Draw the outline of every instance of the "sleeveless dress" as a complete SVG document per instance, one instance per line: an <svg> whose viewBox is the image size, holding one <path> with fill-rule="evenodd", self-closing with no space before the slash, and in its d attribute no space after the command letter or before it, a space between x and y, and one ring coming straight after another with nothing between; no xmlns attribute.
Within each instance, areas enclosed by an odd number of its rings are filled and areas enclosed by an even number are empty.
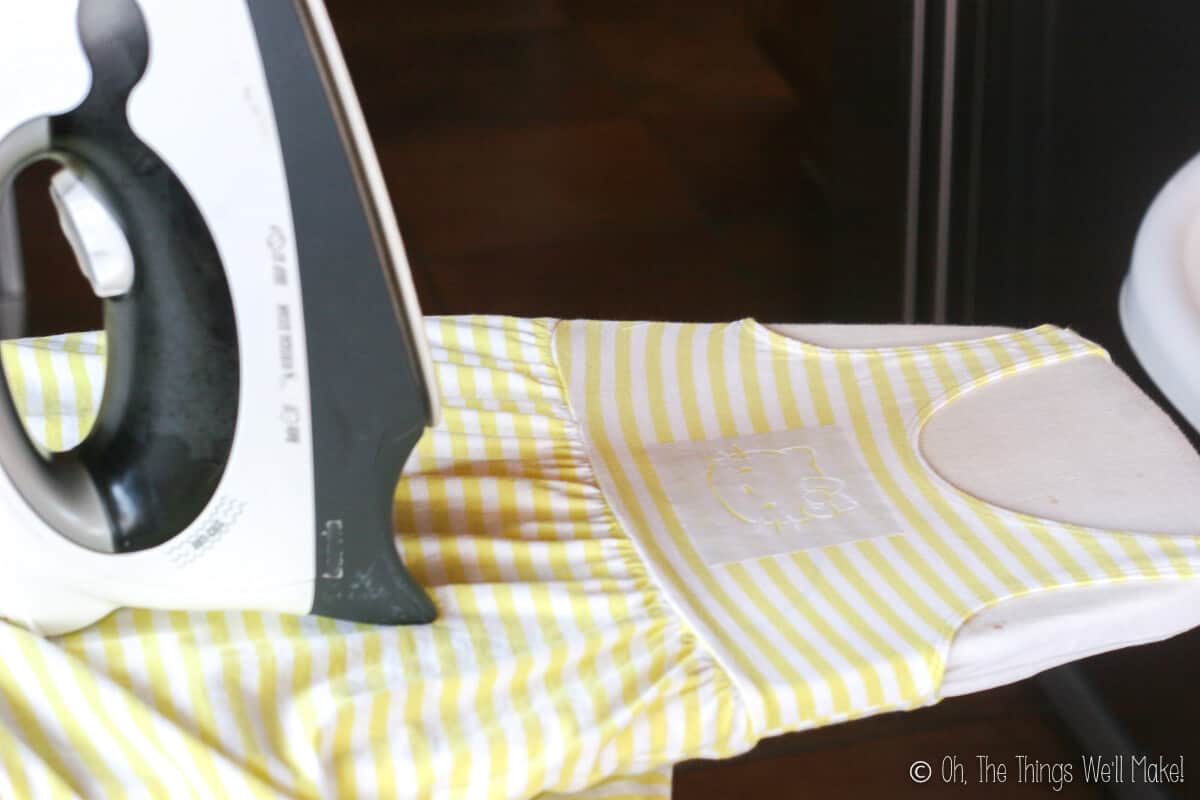
<svg viewBox="0 0 1200 800"><path fill-rule="evenodd" d="M400 554L440 607L433 626L395 629L254 612L119 611L84 631L47 641L0 621L0 796L334 797L668 797L672 765L685 758L734 756L767 735L936 702L950 640L963 620L990 604L1033 591L1105 581L1190 578L1199 564L1195 540L1080 528L999 509L966 495L939 477L920 455L916 436L933 412L974 388L1014 373L1104 352L1069 331L1048 327L964 343L879 350L830 350L781 337L751 320L711 325L466 317L426 320L444 406L444 421L422 439L397 487L395 520ZM12 390L32 435L58 450L85 435L103 380L103 337L79 334L0 346Z"/></svg>

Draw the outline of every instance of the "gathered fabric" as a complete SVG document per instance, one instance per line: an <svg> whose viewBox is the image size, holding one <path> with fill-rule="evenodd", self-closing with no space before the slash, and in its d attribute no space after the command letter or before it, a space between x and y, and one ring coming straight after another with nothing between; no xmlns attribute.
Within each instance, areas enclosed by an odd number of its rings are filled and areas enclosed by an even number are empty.
<svg viewBox="0 0 1200 800"><path fill-rule="evenodd" d="M394 494L396 541L403 560L436 601L440 618L429 627L389 628L248 611L195 612L120 610L80 633L47 640L0 622L0 796L305 797L515 798L540 796L667 797L672 765L684 758L730 756L751 746L757 737L731 680L668 603L604 499L553 360L553 321L466 316L425 321L443 404L443 421L420 440ZM75 334L0 345L13 394L31 435L54 449L67 449L87 433L103 384L104 339L100 334Z"/></svg>

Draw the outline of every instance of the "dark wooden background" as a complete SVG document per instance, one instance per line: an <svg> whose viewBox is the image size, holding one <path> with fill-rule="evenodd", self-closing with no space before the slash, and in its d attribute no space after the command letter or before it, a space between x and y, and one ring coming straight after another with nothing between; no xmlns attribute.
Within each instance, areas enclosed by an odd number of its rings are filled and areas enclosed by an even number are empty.
<svg viewBox="0 0 1200 800"><path fill-rule="evenodd" d="M774 321L899 321L902 315L903 175L908 2L834 4L829 0L703 0L685 4L656 0L457 0L450 2L328 0L379 151L425 312L710 320L752 315ZM677 798L788 797L1091 797L1097 794L1077 782L1054 794L1043 787L914 786L907 774L912 760L987 754L1006 761L1021 753L1047 761L1077 759L1081 752L1035 683L1030 681L926 708L769 740L739 760L684 764L675 771ZM1121 157L1137 150L1137 137L1078 146L1080 117L1060 124L1049 155L1055 186L1092 185L1102 155L1136 187L1113 207L1091 192L1085 204L1024 207L1011 180L1001 200L973 213L994 221L981 232L991 248L952 284L986 287L986 294L960 296L956 318L1019 324L1063 319L1072 288L1089 279L1089 268L1071 254L1103 262L1102 290L1113 289L1140 209L1174 162L1200 146L1173 144L1154 171L1137 170ZM1086 671L1141 747L1150 752L1200 758L1197 705L1191 678L1198 646L1193 635L1088 660ZM45 190L46 169L34 169L22 180L21 195L30 288L29 333L41 334L97 327L100 311L57 234ZM1142 99L1132 64L1119 63L1122 13L1091 14L1092 3L1048 3L1092 20L1079 34L1100 39L1064 73L1076 107L1125 131L1120 102ZM1018 109L991 103L988 129L1022 131ZM1018 103L1019 63L1009 47L1013 78L994 90ZM1189 44L1164 50L1171 65L1197 51ZM1095 323L1091 332L1113 348L1115 331ZM1053 258L1073 265L1062 276L1045 272ZM1181 100L1200 91L1193 80L1171 94ZM1087 77L1089 69L1108 76L1112 91ZM1061 22L1054 34L1067 45L1076 40ZM1095 284L1077 292L1103 305ZM985 143L998 160L1004 148L994 136ZM1088 218L1106 227L1088 240ZM1112 3L1136 18L1140 5ZM1026 42L1015 22L1004 35ZM1068 93L1056 99L1065 114L1072 106Z"/></svg>

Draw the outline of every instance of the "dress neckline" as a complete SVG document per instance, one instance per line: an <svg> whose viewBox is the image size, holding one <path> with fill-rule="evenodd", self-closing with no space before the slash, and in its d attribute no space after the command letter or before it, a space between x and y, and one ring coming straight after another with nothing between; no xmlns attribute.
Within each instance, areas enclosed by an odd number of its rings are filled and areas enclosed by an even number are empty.
<svg viewBox="0 0 1200 800"><path fill-rule="evenodd" d="M970 346L1002 344L1053 330L1060 330L1057 326L1047 323L1027 329L1015 329L1002 333L981 337L949 340L941 342L917 343L905 345L893 345L877 347L829 347L809 342L776 332L752 317L747 317L734 324L743 326L759 339L787 349L830 357L842 354L882 354L911 351L925 348L943 346Z"/></svg>

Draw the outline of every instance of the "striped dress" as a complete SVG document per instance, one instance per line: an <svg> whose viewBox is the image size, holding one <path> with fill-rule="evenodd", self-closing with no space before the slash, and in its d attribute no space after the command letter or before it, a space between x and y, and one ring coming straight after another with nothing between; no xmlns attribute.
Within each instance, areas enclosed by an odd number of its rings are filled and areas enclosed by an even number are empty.
<svg viewBox="0 0 1200 800"><path fill-rule="evenodd" d="M1190 576L1198 565L1196 542L1060 525L987 505L948 485L921 457L915 438L932 413L969 390L1019 371L1104 353L1068 331L1050 327L961 344L884 350L829 350L786 339L749 320L716 326L470 317L426 320L444 406L444 421L421 441L397 486L395 518L400 555L435 598L441 616L433 626L394 629L254 612L193 613L125 609L78 633L48 641L0 621L0 795L7 797L668 797L671 765L685 758L732 756L772 733L936 702L949 643L961 621L985 606L1030 591L1099 581ZM2 345L3 367L31 434L58 450L85 436L103 382L103 340L86 334Z"/></svg>

